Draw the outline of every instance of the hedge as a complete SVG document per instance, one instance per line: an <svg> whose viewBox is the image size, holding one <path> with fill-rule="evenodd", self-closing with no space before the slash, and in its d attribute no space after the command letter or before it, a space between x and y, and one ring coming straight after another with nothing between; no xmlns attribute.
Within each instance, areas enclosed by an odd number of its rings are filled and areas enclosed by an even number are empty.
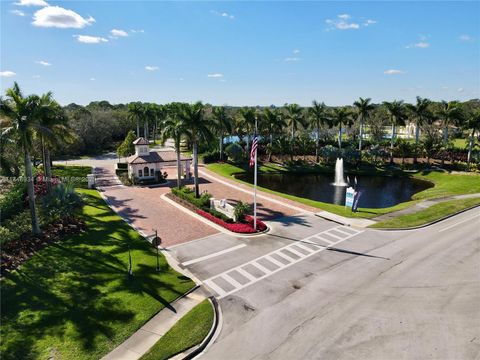
<svg viewBox="0 0 480 360"><path fill-rule="evenodd" d="M3 222L22 212L25 206L26 192L27 187L25 182L17 182L8 193L5 194L4 197L0 199L0 221Z"/></svg>
<svg viewBox="0 0 480 360"><path fill-rule="evenodd" d="M211 195L208 193L204 193L198 198L195 197L195 193L192 189L185 187L183 187L179 189L177 188L173 188L171 189L173 194L179 197L184 200L185 200L199 208L208 207L210 206L210 201Z"/></svg>
<svg viewBox="0 0 480 360"><path fill-rule="evenodd" d="M230 231L237 233L250 233L261 232L267 229L267 226L261 221L257 219L257 230L254 229L253 224L253 218L250 216L246 216L246 223L228 223L220 219L201 209L197 209L196 212L200 215L225 228Z"/></svg>

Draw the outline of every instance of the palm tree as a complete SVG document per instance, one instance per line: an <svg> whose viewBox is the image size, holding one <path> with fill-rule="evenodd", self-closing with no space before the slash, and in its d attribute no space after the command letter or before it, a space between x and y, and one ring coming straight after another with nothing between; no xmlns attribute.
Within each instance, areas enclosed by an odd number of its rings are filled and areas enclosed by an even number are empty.
<svg viewBox="0 0 480 360"><path fill-rule="evenodd" d="M357 109L358 114L357 119L360 123L359 136L359 148L360 152L362 150L363 132L363 127L365 122L369 119L371 111L375 108L375 105L370 103L371 99L372 98L367 98L365 99L360 97L356 102L355 100L354 105Z"/></svg>
<svg viewBox="0 0 480 360"><path fill-rule="evenodd" d="M242 132L246 134L247 144L246 149L246 153L249 154L249 144L250 134L254 133L255 128L256 114L256 109L249 107L245 107L240 109L238 113L239 115L238 121L238 125L242 127Z"/></svg>
<svg viewBox="0 0 480 360"><path fill-rule="evenodd" d="M198 143L201 141L207 141L212 138L212 134L210 130L210 121L205 118L204 113L204 105L200 102L196 103L191 105L185 103L181 108L179 114L179 118L182 122L182 126L188 129L188 138L192 144L193 150L194 172L194 178L195 196L200 197L198 177Z"/></svg>
<svg viewBox="0 0 480 360"><path fill-rule="evenodd" d="M213 127L215 128L216 132L219 137L219 146L220 160L224 159L223 158L223 140L226 133L232 133L232 118L228 115L225 106L215 106L212 110L214 121Z"/></svg>
<svg viewBox="0 0 480 360"><path fill-rule="evenodd" d="M171 116L163 123L161 139L163 145L167 139L172 138L174 141L174 145L176 153L177 159L177 186L180 190L181 186L181 152L180 148L181 144L181 141L184 136L189 136L188 130L186 128L183 122L181 122L177 117Z"/></svg>
<svg viewBox="0 0 480 360"><path fill-rule="evenodd" d="M464 128L471 131L469 139L469 142L467 160L468 168L469 168L471 160L471 155L473 147L475 134L476 131L480 130L480 110L478 109L466 116L466 120L464 123Z"/></svg>
<svg viewBox="0 0 480 360"><path fill-rule="evenodd" d="M262 115L262 119L261 123L265 131L269 136L269 152L268 150L269 156L268 160L270 163L273 150L273 146L274 134L280 132L286 125L286 123L280 112L276 109L265 108Z"/></svg>
<svg viewBox="0 0 480 360"><path fill-rule="evenodd" d="M407 117L405 110L405 106L403 101L398 101L396 100L392 102L383 102L383 106L384 105L389 115L392 128L391 137L390 162L392 165L393 161L393 153L395 137L396 130L396 126L400 126L404 125Z"/></svg>
<svg viewBox="0 0 480 360"><path fill-rule="evenodd" d="M51 91L39 97L39 108L37 114L38 118L37 119L38 123L36 127L36 130L39 136L42 154L42 158L47 186L49 192L51 189L51 176L52 178L50 155L50 149L61 139L68 142L74 139L74 135L67 125L67 118L61 106L54 100Z"/></svg>
<svg viewBox="0 0 480 360"><path fill-rule="evenodd" d="M455 101L445 102L447 101L442 101L442 107L438 113L439 117L442 119L443 133L443 145L447 147L448 141L448 129L450 125L456 124L462 121L463 116L461 108L459 102Z"/></svg>
<svg viewBox="0 0 480 360"><path fill-rule="evenodd" d="M342 147L342 125L345 125L345 127L353 125L352 113L348 108L344 107L340 107L333 110L333 116L329 118L329 126L332 127L338 126L338 143L340 150Z"/></svg>
<svg viewBox="0 0 480 360"><path fill-rule="evenodd" d="M143 121L144 115L144 107L142 103L138 102L133 102L128 104L128 116L130 120L136 121L136 130L137 128L136 136L140 138L140 122Z"/></svg>
<svg viewBox="0 0 480 360"><path fill-rule="evenodd" d="M293 144L293 142L295 134L295 132L298 131L299 125L304 126L305 122L304 119L304 115L301 107L297 104L286 104L286 112L287 110L286 117L287 123L291 130L291 140Z"/></svg>
<svg viewBox="0 0 480 360"><path fill-rule="evenodd" d="M328 123L328 116L327 109L326 105L322 102L323 103L318 103L315 99L312 103L312 106L309 110L310 118L313 123L316 133L316 146L315 157L317 164L319 161L320 136L320 126Z"/></svg>
<svg viewBox="0 0 480 360"><path fill-rule="evenodd" d="M22 149L24 157L25 173L27 184L28 199L31 216L32 234L37 235L41 233L36 209L34 187L32 172L31 152L34 133L37 123L39 108L39 96L32 95L25 97L22 93L16 81L12 88L6 89L6 99L0 98L0 113L9 119L11 125L3 130L2 136L11 136L16 137L18 143Z"/></svg>
<svg viewBox="0 0 480 360"><path fill-rule="evenodd" d="M416 105L408 104L407 103L407 107L415 119L416 120L415 135L415 145L417 149L420 141L420 128L427 120L427 119L432 117L432 114L429 109L431 102L429 99L416 96ZM414 163L417 163L417 151L414 151Z"/></svg>

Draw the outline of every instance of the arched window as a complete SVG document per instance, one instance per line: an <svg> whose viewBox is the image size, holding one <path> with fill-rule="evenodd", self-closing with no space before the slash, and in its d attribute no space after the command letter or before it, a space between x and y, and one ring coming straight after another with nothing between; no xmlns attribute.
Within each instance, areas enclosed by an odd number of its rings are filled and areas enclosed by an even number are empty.
<svg viewBox="0 0 480 360"><path fill-rule="evenodd" d="M145 177L149 176L149 169L146 165L146 167L144 167L144 176L147 176Z"/></svg>
<svg viewBox="0 0 480 360"><path fill-rule="evenodd" d="M142 170L140 170L142 169L138 170L138 176L141 177L142 177Z"/></svg>

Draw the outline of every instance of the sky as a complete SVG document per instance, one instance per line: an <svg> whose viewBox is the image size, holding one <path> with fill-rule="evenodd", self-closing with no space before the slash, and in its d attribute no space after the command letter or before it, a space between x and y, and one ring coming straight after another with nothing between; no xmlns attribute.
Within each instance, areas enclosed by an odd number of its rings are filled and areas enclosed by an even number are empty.
<svg viewBox="0 0 480 360"><path fill-rule="evenodd" d="M107 100L112 103L139 101L166 103L173 101L193 102L199 100L216 105L281 105L288 103L311 104L312 100L322 101L331 106L350 104L360 97L370 97L375 103L397 99L413 102L417 95L435 100L466 100L480 97L480 2L438 1L374 1L310 1L306 2L268 1L189 2L185 1L94 1L0 0L0 88L2 95L16 80L25 94L51 92L61 104L87 104L91 101Z"/></svg>

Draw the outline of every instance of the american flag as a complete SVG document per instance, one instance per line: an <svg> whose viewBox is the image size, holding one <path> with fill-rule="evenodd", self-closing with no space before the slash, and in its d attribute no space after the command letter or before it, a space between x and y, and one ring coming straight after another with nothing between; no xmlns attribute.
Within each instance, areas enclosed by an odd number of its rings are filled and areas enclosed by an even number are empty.
<svg viewBox="0 0 480 360"><path fill-rule="evenodd" d="M256 135L257 134L255 134L253 139L251 148L250 157L250 164L249 162L250 167L253 167L255 164L255 155L258 145L258 139Z"/></svg>

